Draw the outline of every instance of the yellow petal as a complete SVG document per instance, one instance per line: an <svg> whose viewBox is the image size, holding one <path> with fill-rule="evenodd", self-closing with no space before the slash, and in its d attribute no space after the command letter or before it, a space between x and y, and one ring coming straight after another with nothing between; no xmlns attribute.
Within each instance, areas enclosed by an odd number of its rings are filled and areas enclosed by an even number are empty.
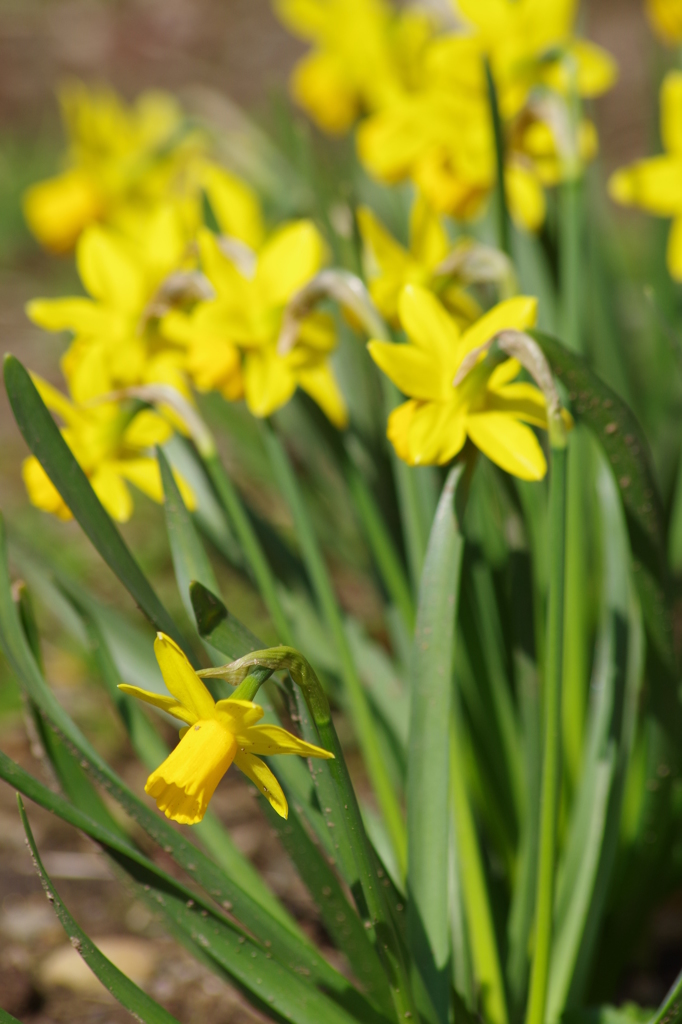
<svg viewBox="0 0 682 1024"><path fill-rule="evenodd" d="M179 743L164 762L148 778L145 791L155 799L158 807L167 817L184 824L194 824L202 820L216 787L235 758L237 745L234 737L221 721L212 718L205 720L200 719L190 726Z"/></svg>
<svg viewBox="0 0 682 1024"><path fill-rule="evenodd" d="M543 189L537 174L517 162L512 162L507 164L505 171L505 186L510 212L516 223L527 230L536 232L541 226L545 219L546 207Z"/></svg>
<svg viewBox="0 0 682 1024"><path fill-rule="evenodd" d="M79 334L91 335L99 331L106 325L107 311L98 304L88 299L75 297L60 299L36 299L29 302L26 307L27 316L35 323L47 330L54 331L71 330Z"/></svg>
<svg viewBox="0 0 682 1024"><path fill-rule="evenodd" d="M348 131L357 117L359 110L359 96L349 81L341 62L322 52L313 51L300 60L295 67L290 83L293 98L323 130L332 135L341 135Z"/></svg>
<svg viewBox="0 0 682 1024"><path fill-rule="evenodd" d="M662 41L670 45L675 45L682 41L682 7L677 0L646 0L646 12L652 27Z"/></svg>
<svg viewBox="0 0 682 1024"><path fill-rule="evenodd" d="M580 97L591 98L601 95L613 86L618 76L618 66L612 56L601 47L586 39L572 39L568 47L568 53L577 63L577 87Z"/></svg>
<svg viewBox="0 0 682 1024"><path fill-rule="evenodd" d="M667 265L671 275L676 281L682 281L682 217L678 216L673 221L671 225L668 240L666 256Z"/></svg>
<svg viewBox="0 0 682 1024"><path fill-rule="evenodd" d="M259 705L251 701L231 698L227 698L217 702L215 706L216 713L238 738L244 733L247 728L256 724L264 716L264 709Z"/></svg>
<svg viewBox="0 0 682 1024"><path fill-rule="evenodd" d="M251 780L270 803L279 816L286 819L288 815L288 805L286 799L279 783L269 768L262 760L250 753L239 751L234 758L235 765Z"/></svg>
<svg viewBox="0 0 682 1024"><path fill-rule="evenodd" d="M163 633L158 633L154 645L154 651L166 685L171 694L177 699L196 720L213 717L215 710L215 704L211 695L188 661L184 653L172 639Z"/></svg>
<svg viewBox="0 0 682 1024"><path fill-rule="evenodd" d="M199 232L197 238L200 252L202 268L220 296L241 296L245 294L247 283L229 258L221 251L217 239L208 229L202 228ZM205 308L213 303L201 303L199 309Z"/></svg>
<svg viewBox="0 0 682 1024"><path fill-rule="evenodd" d="M547 425L547 413L545 397L539 389L530 383L521 382L500 387L493 391L489 383L486 398L486 409L498 411L507 413L527 423L546 429Z"/></svg>
<svg viewBox="0 0 682 1024"><path fill-rule="evenodd" d="M181 720L191 725L197 720L187 712L187 710L174 698L161 695L153 692L147 691L132 685L122 683L117 686L121 691L142 701L152 705Z"/></svg>
<svg viewBox="0 0 682 1024"><path fill-rule="evenodd" d="M512 417L502 412L484 412L479 414L469 415L466 422L467 432L474 444L492 461L511 474L525 480L539 480L545 476L547 468L545 457L539 443L532 430Z"/></svg>
<svg viewBox="0 0 682 1024"><path fill-rule="evenodd" d="M171 435L172 429L167 420L150 409L142 409L134 418L126 428L123 437L123 443L134 448L144 448L164 443Z"/></svg>
<svg viewBox="0 0 682 1024"><path fill-rule="evenodd" d="M272 345L264 351L254 350L245 354L244 383L246 402L251 413L260 418L268 416L287 403L295 392L297 385L296 377L286 359L278 356Z"/></svg>
<svg viewBox="0 0 682 1024"><path fill-rule="evenodd" d="M148 297L145 293L146 282L140 268L131 255L125 242L110 231L98 225L92 225L82 234L77 247L77 263L80 276L88 292L94 297L113 307L130 312L141 312Z"/></svg>
<svg viewBox="0 0 682 1024"><path fill-rule="evenodd" d="M28 226L41 245L55 253L67 252L72 249L84 228L98 218L103 213L103 202L96 184L89 175L78 169L72 169L59 176L48 179L29 188L23 196L23 210Z"/></svg>
<svg viewBox="0 0 682 1024"><path fill-rule="evenodd" d="M239 239L255 251L259 249L263 240L264 232L263 223L259 200L255 192L248 184L226 170L214 164L206 164L202 177L205 190L222 234Z"/></svg>
<svg viewBox="0 0 682 1024"><path fill-rule="evenodd" d="M342 393L327 361L316 366L298 371L298 384L319 406L330 421L341 431L348 426L348 410Z"/></svg>
<svg viewBox="0 0 682 1024"><path fill-rule="evenodd" d="M517 377L521 370L520 363L515 359L508 359L496 366L488 380L487 386L488 390L494 391L509 383Z"/></svg>
<svg viewBox="0 0 682 1024"><path fill-rule="evenodd" d="M424 352L432 356L441 372L448 376L456 358L460 339L459 328L435 296L426 289L415 285L407 285L400 294L399 303L399 315L401 323L412 342Z"/></svg>
<svg viewBox="0 0 682 1024"><path fill-rule="evenodd" d="M413 203L410 214L410 249L416 259L426 267L432 270L444 259L448 252L450 245L446 231L441 219L422 194L419 194Z"/></svg>
<svg viewBox="0 0 682 1024"><path fill-rule="evenodd" d="M22 475L29 499L33 505L56 516L60 519L65 520L72 518L72 514L59 493L35 456L29 456L22 464Z"/></svg>
<svg viewBox="0 0 682 1024"><path fill-rule="evenodd" d="M447 379L437 361L431 354L411 344L398 344L373 340L368 343L368 350L372 359L397 387L406 395L423 400L444 398L448 393Z"/></svg>
<svg viewBox="0 0 682 1024"><path fill-rule="evenodd" d="M682 71L669 71L663 81L660 94L661 122L661 135L664 146L667 151L676 155L682 155Z"/></svg>
<svg viewBox="0 0 682 1024"><path fill-rule="evenodd" d="M358 208L357 213L358 225L363 242L376 266L372 269L370 260L370 270L372 274L380 273L394 275L400 275L404 274L409 263L409 254L388 231L369 207L362 206Z"/></svg>
<svg viewBox="0 0 682 1024"><path fill-rule="evenodd" d="M409 426L408 435L409 461L411 465L430 464L443 464L449 461L462 447L466 439L465 418L463 411L452 402L426 403L416 410Z"/></svg>
<svg viewBox="0 0 682 1024"><path fill-rule="evenodd" d="M389 414L387 425L387 438L392 443L399 458L408 463L410 459L409 442L408 444L409 428L416 411L421 404L411 399L400 405Z"/></svg>
<svg viewBox="0 0 682 1024"><path fill-rule="evenodd" d="M462 334L459 352L460 360L469 352L484 344L501 331L507 329L523 331L535 325L537 314L537 298L525 296L518 296L499 303Z"/></svg>
<svg viewBox="0 0 682 1024"><path fill-rule="evenodd" d="M268 756L278 754L294 754L305 757L311 757L325 759L333 759L334 755L325 749L307 742L301 739L279 726L273 725L263 725L250 727L244 734L240 734L239 739L240 749L245 747L250 753L262 756Z"/></svg>
<svg viewBox="0 0 682 1024"><path fill-rule="evenodd" d="M90 478L90 484L104 507L111 517L118 522L128 522L133 510L133 503L128 487L119 474L115 466L108 462L102 462Z"/></svg>
<svg viewBox="0 0 682 1024"><path fill-rule="evenodd" d="M119 475L132 483L155 502L162 503L164 496L159 466L154 458L136 458L113 460L111 464Z"/></svg>
<svg viewBox="0 0 682 1024"><path fill-rule="evenodd" d="M324 251L324 244L321 236L312 221L300 220L281 227L272 234L263 248L258 261L255 283L262 300L270 306L284 305L294 293L310 280L322 266Z"/></svg>
<svg viewBox="0 0 682 1024"><path fill-rule="evenodd" d="M611 197L622 204L638 206L653 214L666 217L673 216L682 211L682 157L665 155L636 162L629 167L615 172L609 180L608 187Z"/></svg>

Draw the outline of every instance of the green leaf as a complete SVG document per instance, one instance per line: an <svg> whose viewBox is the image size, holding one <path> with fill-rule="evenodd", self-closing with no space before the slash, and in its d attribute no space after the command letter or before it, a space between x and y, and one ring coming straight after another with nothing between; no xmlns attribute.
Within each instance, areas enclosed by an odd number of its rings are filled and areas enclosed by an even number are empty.
<svg viewBox="0 0 682 1024"><path fill-rule="evenodd" d="M185 650L186 644L176 625L162 604L93 490L85 474L74 457L41 398L28 372L14 356L5 357L4 374L6 389L16 421L25 440L91 542L156 628L170 636Z"/></svg>
<svg viewBox="0 0 682 1024"><path fill-rule="evenodd" d="M405 829L400 805L375 740L375 729L370 707L353 658L330 577L315 536L306 506L287 452L269 424L263 424L264 442L270 456L273 473L283 496L292 513L297 537L305 565L322 614L333 640L337 653L349 707L367 770L402 870L405 864Z"/></svg>
<svg viewBox="0 0 682 1024"><path fill-rule="evenodd" d="M459 529L454 507L455 494L464 472L463 463L450 470L439 502L429 541L420 585L413 659L407 782L408 876L408 940L414 958L420 969L440 1017L447 1021L449 998L448 960L449 956L448 903L444 897L448 884L449 802L449 734L455 627L464 541Z"/></svg>
<svg viewBox="0 0 682 1024"><path fill-rule="evenodd" d="M191 621L193 617L193 609L189 590L191 581L198 581L211 591L218 593L219 588L211 565L196 531L190 514L186 508L169 464L160 447L157 453L165 499L165 516L174 569L179 592L184 606Z"/></svg>
<svg viewBox="0 0 682 1024"><path fill-rule="evenodd" d="M665 534L662 508L651 467L648 444L634 415L622 399L590 370L584 359L567 349L554 339L539 332L533 332L533 336L543 350L555 374L566 386L576 418L590 426L600 441L615 475L626 514L631 546L635 562L633 568L648 632L662 662L669 671L674 671L676 661L674 649L666 567L666 558L663 542Z"/></svg>
<svg viewBox="0 0 682 1024"><path fill-rule="evenodd" d="M576 798L558 881L555 930L548 996L548 1019L557 1019L567 1002L574 1005L581 1001L589 976L593 951L600 932L620 840L625 786L634 744L640 692L644 669L644 647L640 612L631 583L627 532L615 482L602 454L597 476L603 568L601 617L590 689L592 697L580 787Z"/></svg>
<svg viewBox="0 0 682 1024"><path fill-rule="evenodd" d="M385 1013L391 1015L391 1003L386 981L375 950L368 938L367 932L355 909L349 902L337 877L325 858L323 850L310 838L302 822L296 803L290 803L289 816L286 821L278 817L267 801L261 797L259 801L266 817L274 828L314 901L326 929L337 948L345 953L354 975L370 998L378 1004Z"/></svg>
<svg viewBox="0 0 682 1024"><path fill-rule="evenodd" d="M21 798L18 796L19 811L36 869L39 875L46 894L71 942L96 976L117 1001L137 1017L149 1024L179 1024L176 1018L165 1010L108 960L78 926L61 900L42 864Z"/></svg>

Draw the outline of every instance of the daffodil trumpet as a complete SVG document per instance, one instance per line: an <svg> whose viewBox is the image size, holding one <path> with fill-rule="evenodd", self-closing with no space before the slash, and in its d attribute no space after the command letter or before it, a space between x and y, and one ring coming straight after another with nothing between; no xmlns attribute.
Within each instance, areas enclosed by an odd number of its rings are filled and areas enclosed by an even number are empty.
<svg viewBox="0 0 682 1024"><path fill-rule="evenodd" d="M331 759L334 753L300 739L279 726L257 724L263 716L263 709L251 701L230 698L216 702L177 644L165 634L159 632L153 648L170 696L159 695L128 684L120 684L119 689L166 712L185 724L180 730L180 742L167 758L148 778L145 789L167 817L184 824L195 824L202 820L218 784L233 762L252 781L278 814L285 819L288 815L288 804L278 781L261 757L279 754L297 754L304 757Z"/></svg>

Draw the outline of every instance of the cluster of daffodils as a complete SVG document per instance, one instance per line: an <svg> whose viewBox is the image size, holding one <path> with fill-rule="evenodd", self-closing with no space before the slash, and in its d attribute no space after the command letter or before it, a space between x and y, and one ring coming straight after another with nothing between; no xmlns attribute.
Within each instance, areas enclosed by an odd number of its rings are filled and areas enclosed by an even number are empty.
<svg viewBox="0 0 682 1024"><path fill-rule="evenodd" d="M397 11L385 0L277 0L276 9L290 29L313 46L294 71L291 84L293 96L323 130L340 135L357 124L357 151L367 171L384 184L410 179L435 209L465 220L478 214L497 181L495 127L491 109L491 90L495 91L503 138L505 191L514 220L528 229L537 229L545 219L545 189L577 175L582 165L597 152L595 125L581 114L581 101L604 93L617 76L614 61L602 48L575 36L576 5L568 0L459 0Z"/></svg>

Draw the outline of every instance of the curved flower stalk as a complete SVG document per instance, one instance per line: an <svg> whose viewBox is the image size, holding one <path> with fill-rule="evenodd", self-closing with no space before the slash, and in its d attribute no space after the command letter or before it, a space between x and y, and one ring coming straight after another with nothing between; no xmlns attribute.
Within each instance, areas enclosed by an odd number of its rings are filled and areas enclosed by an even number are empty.
<svg viewBox="0 0 682 1024"><path fill-rule="evenodd" d="M522 331L536 323L537 299L522 296L500 303L462 333L435 296L414 284L405 288L399 300L399 319L410 340L405 346L374 340L367 346L374 361L409 399L390 414L387 434L400 458L410 464L446 464L462 449L467 437L498 466L522 479L535 480L543 478L547 469L545 455L528 423L547 429L547 408L544 394L532 384L515 381L522 367L516 358L507 359L497 366L484 359L484 349L502 330ZM465 362L471 353L476 353L476 365L470 366Z"/></svg>
<svg viewBox="0 0 682 1024"><path fill-rule="evenodd" d="M432 31L430 21L425 15L412 10L397 12L384 0L313 0L309 3L298 0L277 0L275 7L280 18L295 35L312 43L313 48L296 66L291 81L291 90L294 98L323 130L331 134L342 134L348 131L361 113L379 109L418 80L420 64L425 45Z"/></svg>
<svg viewBox="0 0 682 1024"><path fill-rule="evenodd" d="M154 649L165 683L172 696L164 696L126 684L120 684L119 689L166 712L186 724L180 730L180 742L165 761L148 778L145 789L167 817L184 824L195 824L201 821L218 784L233 762L252 781L281 817L288 817L288 804L279 783L261 757L277 754L296 754L300 756L327 759L335 757L330 752L300 739L279 726L257 724L264 714L263 709L249 700L230 699L215 701L176 643L163 633L158 633Z"/></svg>
<svg viewBox="0 0 682 1024"><path fill-rule="evenodd" d="M186 348L186 367L198 390L218 390L231 401L243 396L253 416L267 417L288 402L298 387L306 391L339 428L347 424L347 408L330 366L329 357L337 343L332 320L323 313L312 313L301 320L294 342L284 353L277 347L284 310L291 297L315 277L324 261L324 241L312 222L304 219L280 226L254 250L241 237L218 238L204 228L198 238L202 267L215 292L214 300L199 302L189 315L174 309L161 321L163 336Z"/></svg>
<svg viewBox="0 0 682 1024"><path fill-rule="evenodd" d="M645 0L645 10L651 27L660 40L668 46L678 46L682 41L682 3L678 0Z"/></svg>
<svg viewBox="0 0 682 1024"><path fill-rule="evenodd" d="M114 389L140 383L163 382L187 392L187 386L182 369L184 352L161 336L157 328L160 298L162 309L169 300L168 275L193 267L188 248L194 228L192 212L179 203L166 203L137 218L134 237L99 225L92 225L81 235L76 254L78 271L89 296L32 300L27 307L27 314L33 322L50 331L71 330L75 337L61 364L72 395L77 402L86 402ZM185 279L185 285L196 285L194 278Z"/></svg>
<svg viewBox="0 0 682 1024"><path fill-rule="evenodd" d="M660 93L660 120L661 136L665 152L659 156L643 159L617 171L611 177L608 184L611 197L623 205L637 207L657 216L672 218L667 250L667 265L670 273L675 280L682 281L682 129L682 72L672 71L665 76Z"/></svg>
<svg viewBox="0 0 682 1024"><path fill-rule="evenodd" d="M436 291L446 307L462 326L466 326L481 315L480 307L473 297L466 292L457 274L458 264L450 259L455 249L463 246L453 247L441 219L422 197L418 196L411 209L409 250L402 246L388 231L369 207L361 207L358 211L358 223L364 246L365 267L372 299L383 316L394 325L397 321L399 293L406 284L418 284Z"/></svg>
<svg viewBox="0 0 682 1024"><path fill-rule="evenodd" d="M45 248L54 252L65 252L73 247L84 229L95 221L114 223L145 211L151 205L172 195L185 195L193 188L194 164L205 147L203 136L188 129L183 112L174 97L158 91L143 93L131 107L107 87L90 88L76 80L64 86L59 94L62 117L68 140L67 169L62 173L30 187L24 195L24 213L31 231Z"/></svg>
<svg viewBox="0 0 682 1024"><path fill-rule="evenodd" d="M62 434L106 510L117 521L126 522L133 512L133 501L129 487L130 483L160 504L163 500L163 490L158 462L146 452L154 446L166 442L174 430L166 418L149 409L137 409L110 401L85 408L74 405L66 396L34 374L33 379L44 403L64 421ZM34 455L23 461L22 472L29 497L34 505L63 519L70 519L72 513ZM191 509L196 506L192 490L180 474L174 473L186 505Z"/></svg>

